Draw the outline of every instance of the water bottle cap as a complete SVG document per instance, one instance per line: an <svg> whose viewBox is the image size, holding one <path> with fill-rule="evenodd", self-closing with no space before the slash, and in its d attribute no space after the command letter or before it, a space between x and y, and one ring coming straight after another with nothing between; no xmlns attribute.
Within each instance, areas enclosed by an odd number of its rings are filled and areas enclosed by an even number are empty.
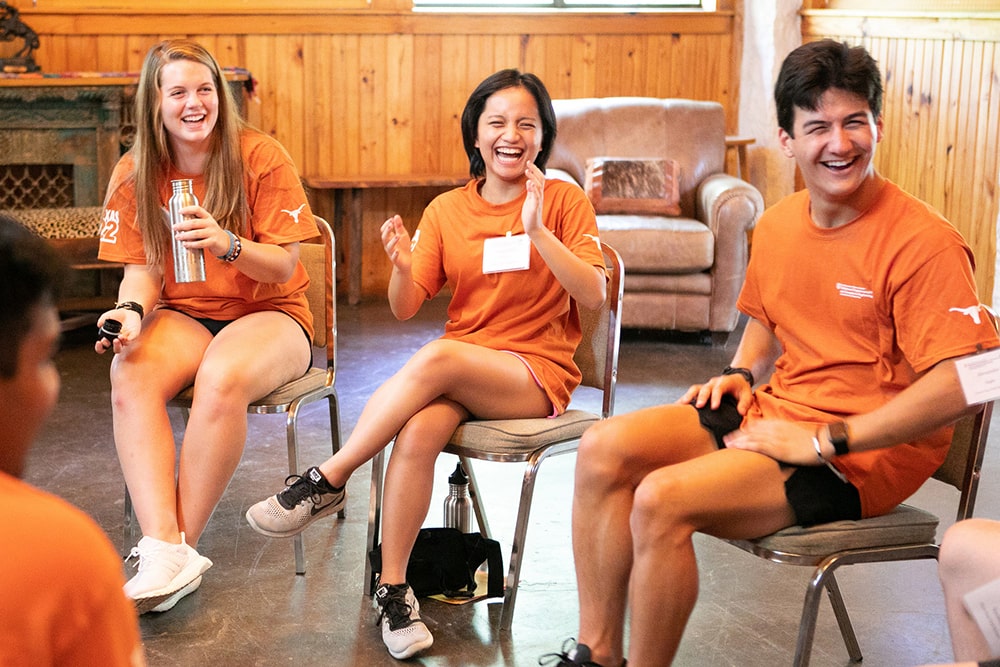
<svg viewBox="0 0 1000 667"><path fill-rule="evenodd" d="M468 483L468 479L463 470L461 463L459 462L456 466L455 471L449 476L448 480L449 484L460 485L464 485Z"/></svg>

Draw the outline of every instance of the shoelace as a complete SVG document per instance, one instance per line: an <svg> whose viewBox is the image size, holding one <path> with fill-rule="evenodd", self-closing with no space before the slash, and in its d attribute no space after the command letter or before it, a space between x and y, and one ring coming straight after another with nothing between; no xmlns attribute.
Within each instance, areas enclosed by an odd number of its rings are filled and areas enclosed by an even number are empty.
<svg viewBox="0 0 1000 667"><path fill-rule="evenodd" d="M540 656L538 660L538 665L554 665L555 667L564 666L569 667L573 666L586 667L602 667L598 664L590 661L582 662L577 662L569 657L569 651L576 647L577 643L575 638L568 638L562 645L561 652L557 653L550 653Z"/></svg>
<svg viewBox="0 0 1000 667"><path fill-rule="evenodd" d="M385 616L389 616L389 621L390 629L397 630L408 625L412 622L410 615L412 608L405 600L405 591L402 593L389 593L384 603L379 604L380 612L375 624L379 625Z"/></svg>
<svg viewBox="0 0 1000 667"><path fill-rule="evenodd" d="M290 509L296 506L308 498L316 505L321 504L323 491L311 480L306 477L297 474L291 475L285 478L286 489L279 494L283 505Z"/></svg>

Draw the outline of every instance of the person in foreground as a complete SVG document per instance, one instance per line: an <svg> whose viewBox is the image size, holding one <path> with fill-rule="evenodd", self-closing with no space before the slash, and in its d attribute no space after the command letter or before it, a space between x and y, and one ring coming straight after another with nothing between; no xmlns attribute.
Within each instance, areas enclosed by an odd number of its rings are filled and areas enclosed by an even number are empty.
<svg viewBox="0 0 1000 667"><path fill-rule="evenodd" d="M299 242L318 235L293 163L282 147L270 137L244 125L217 61L201 45L187 40L168 40L153 46L145 57L136 96L136 143L114 168L104 208L99 257L126 264L117 305L98 319L120 321L122 329L115 340L98 339L96 352L114 351L111 372L114 436L119 459L143 536L131 554L138 559L138 572L124 587L140 613L166 611L198 587L212 562L195 550L199 540L242 455L246 434L247 404L306 372L312 361L310 342L313 326L305 294L309 276L298 260ZM205 280L183 283L175 276L171 235L187 249L205 253ZM176 466L175 443L166 405L171 398L193 383L194 398ZM191 179L199 204L179 209L186 219L170 228L165 208L171 195L171 180Z"/></svg>
<svg viewBox="0 0 1000 667"><path fill-rule="evenodd" d="M995 649L1000 643L1000 627L997 623L1000 612L1000 564L996 557L1000 550L1000 521L985 519L968 519L954 524L944 533L939 556L939 573L944 592L946 610L956 667L1000 667L1000 651ZM982 614L981 621L974 617L969 609L975 609Z"/></svg>
<svg viewBox="0 0 1000 667"><path fill-rule="evenodd" d="M56 403L60 382L53 358L59 344L60 326L54 298L62 278L63 267L45 242L8 217L0 215L0 325L7 339L0 349L0 439L0 512L3 516L3 547L0 551L0 665L144 666L145 662L135 610L122 592L123 579L120 560L105 534L93 520L76 507L21 480L26 458L40 428Z"/></svg>
<svg viewBox="0 0 1000 667"><path fill-rule="evenodd" d="M934 211L876 173L872 160L882 135L882 85L877 64L864 49L828 40L801 45L784 60L775 89L781 151L795 160L807 187L766 210L755 230L753 251L738 306L749 318L731 364L721 374L691 388L675 403L617 416L592 426L582 438L577 461L573 513L573 540L580 609L579 632L552 661L561 665L635 665L644 667L672 663L700 585L691 536L697 531L728 539L756 538L788 526L883 515L915 491L943 461L951 438L949 424L967 411L953 359L999 344L991 323L981 314L973 274L973 256L957 231ZM631 623L626 656L623 626L627 610ZM769 382L753 390L754 381L772 371Z"/></svg>
<svg viewBox="0 0 1000 667"><path fill-rule="evenodd" d="M412 239L398 215L381 225L381 241L393 265L388 291L390 306L397 319L408 320L447 283L452 289L444 335L424 346L371 396L344 447L330 459L286 481L286 489L248 509L247 519L256 531L278 538L295 535L316 519L339 510L345 501L344 488L352 472L395 439L385 478L382 570L375 595L384 643L393 657L402 660L432 645L432 637L419 615L419 605L405 578L409 554L427 512L432 491L434 463L459 423L470 418L497 419L540 417L563 413L581 376L572 359L581 334L577 304L597 309L605 298L607 280L593 209L580 188L544 177L543 169L556 136L555 116L547 90L537 76L504 69L487 78L471 93L460 123L473 179L465 186L439 196L427 208Z"/></svg>

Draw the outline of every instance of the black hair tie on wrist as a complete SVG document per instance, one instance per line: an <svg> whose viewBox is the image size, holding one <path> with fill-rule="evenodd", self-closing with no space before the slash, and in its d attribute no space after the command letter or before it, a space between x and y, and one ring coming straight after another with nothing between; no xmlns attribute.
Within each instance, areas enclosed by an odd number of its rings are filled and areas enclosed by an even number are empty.
<svg viewBox="0 0 1000 667"><path fill-rule="evenodd" d="M144 317L144 309L142 305L133 301L126 301L124 302L116 303L114 308L128 310L138 313L140 320Z"/></svg>

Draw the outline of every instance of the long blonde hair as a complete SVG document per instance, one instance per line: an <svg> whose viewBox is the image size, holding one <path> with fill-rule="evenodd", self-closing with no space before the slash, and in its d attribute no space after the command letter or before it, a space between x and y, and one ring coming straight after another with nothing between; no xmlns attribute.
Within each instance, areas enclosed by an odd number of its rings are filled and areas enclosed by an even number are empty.
<svg viewBox="0 0 1000 667"><path fill-rule="evenodd" d="M132 149L138 225L143 237L147 259L150 265L160 265L165 259L170 236L161 211L160 186L167 177L169 167L173 160L172 150L163 124L160 97L161 71L166 64L179 60L188 60L205 65L210 71L218 96L218 113L205 170L206 196L201 204L224 228L241 235L249 213L244 177L244 163L241 150L241 133L248 127L242 118L220 66L210 52L196 42L184 38L162 41L150 49L144 60L135 98L136 138Z"/></svg>

